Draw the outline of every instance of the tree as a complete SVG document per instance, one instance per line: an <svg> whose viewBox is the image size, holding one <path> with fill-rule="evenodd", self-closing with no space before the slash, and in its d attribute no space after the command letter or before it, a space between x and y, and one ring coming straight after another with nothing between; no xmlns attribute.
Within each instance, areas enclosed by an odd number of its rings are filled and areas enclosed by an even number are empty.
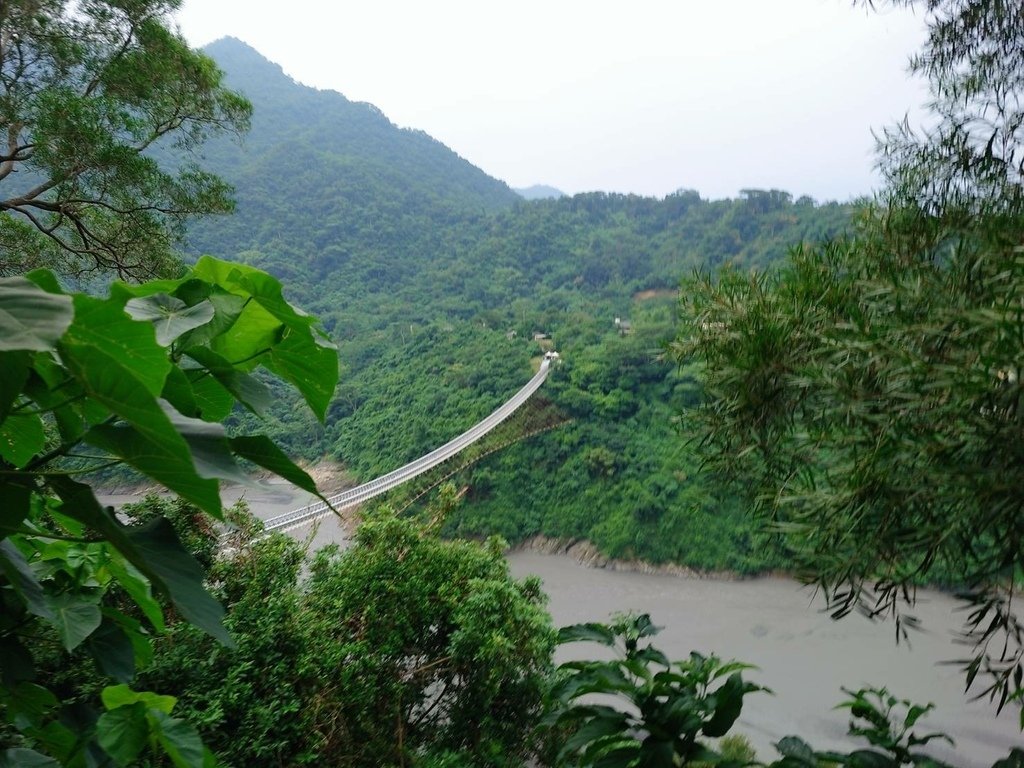
<svg viewBox="0 0 1024 768"><path fill-rule="evenodd" d="M1024 628L1011 605L1024 563L1024 442L1020 358L1024 327L1024 261L1019 250L1024 238L1021 156L1024 84L1024 12L1018 4L986 0L928 0L930 39L912 69L928 76L934 100L935 128L917 136L906 124L884 134L880 161L890 185L878 206L866 210L854 236L792 252L788 267L770 274L698 276L683 285L683 330L673 347L677 360L703 363L705 402L693 425L711 460L747 486L770 529L786 536L801 576L821 585L839 616L855 608L913 623L902 611L919 583L956 585L969 605L964 631L975 652L963 662L968 688L981 672L990 680L984 691L1000 703L1024 704Z"/></svg>
<svg viewBox="0 0 1024 768"><path fill-rule="evenodd" d="M173 250L188 217L232 210L227 184L182 160L212 132L247 130L251 107L243 97L222 87L222 74L210 58L190 49L185 41L168 27L168 14L180 6L180 0L141 0L137 2L45 0L11 0L0 5L0 213L0 275L12 275L43 265L69 275L99 269L136 279L169 272L177 263Z"/></svg>
<svg viewBox="0 0 1024 768"><path fill-rule="evenodd" d="M210 569L237 647L228 650L190 626L178 624L156 645L154 661L141 675L148 686L176 692L184 715L197 724L205 742L226 765L423 765L432 758L458 760L460 765L518 766L532 749L554 638L537 580L514 581L498 545L439 540L434 532L381 511L363 522L350 548L323 550L309 564L302 545L281 534L264 536L257 520L253 535L237 537Z"/></svg>
<svg viewBox="0 0 1024 768"><path fill-rule="evenodd" d="M175 698L129 689L136 669L152 658L151 636L178 617L230 646L219 603L204 590L202 570L163 515L126 526L78 477L122 461L215 519L222 519L219 480L245 480L237 459L252 461L315 494L315 483L262 434L228 437L219 423L238 404L259 414L269 402L266 388L252 373L259 366L296 387L316 416L322 420L338 377L337 354L316 327L315 320L284 301L278 281L257 270L204 257L181 278L134 285L114 282L106 299L64 292L50 271L0 279L0 598L0 712L6 724L0 740L0 764L131 764L151 745L163 750L176 766L204 766L204 750L195 730L172 714ZM53 680L36 672L38 654L86 653L108 683L97 701L63 696Z"/></svg>

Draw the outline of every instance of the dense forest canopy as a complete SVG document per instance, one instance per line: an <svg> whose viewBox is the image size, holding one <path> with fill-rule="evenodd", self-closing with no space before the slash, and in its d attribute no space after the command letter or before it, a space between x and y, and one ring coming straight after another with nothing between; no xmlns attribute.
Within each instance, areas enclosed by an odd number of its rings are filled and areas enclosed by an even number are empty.
<svg viewBox="0 0 1024 768"><path fill-rule="evenodd" d="M571 423L500 452L459 476L474 502L454 512L449 530L474 535L499 532L514 542L537 534L592 538L607 554L746 571L776 565L775 555L755 545L738 507L696 478L697 460L679 442L673 419L696 395L693 374L662 359L661 346L674 335L676 287L681 274L727 264L770 271L792 245L833 236L850 224L852 207L772 190L746 189L730 200L708 200L689 189L659 199L601 192L526 202L431 139L393 126L372 107L296 84L245 44L227 38L205 49L226 71L226 82L250 98L255 106L251 135L242 146L213 141L206 151L207 164L238 188L238 209L230 220L200 222L188 231L193 253L224 253L280 277L294 300L317 314L337 342L345 374L323 428L283 404L271 414L275 436L308 460L331 455L363 479L388 471L458 435L518 389L530 374L530 361L543 351L532 336L543 332L563 355L563 364L541 393Z"/></svg>

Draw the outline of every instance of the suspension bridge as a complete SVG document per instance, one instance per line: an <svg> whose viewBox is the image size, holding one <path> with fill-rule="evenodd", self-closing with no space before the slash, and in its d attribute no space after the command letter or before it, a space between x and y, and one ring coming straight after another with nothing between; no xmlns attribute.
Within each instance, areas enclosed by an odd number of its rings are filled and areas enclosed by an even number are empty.
<svg viewBox="0 0 1024 768"><path fill-rule="evenodd" d="M553 362L559 358L558 352L549 351L545 355L536 374L514 395L492 413L463 433L447 443L401 467L366 483L292 511L267 519L264 524L266 532L285 532L312 523L332 511L339 512L356 506L388 491L426 472L444 462L477 441L502 423L526 402L546 380Z"/></svg>

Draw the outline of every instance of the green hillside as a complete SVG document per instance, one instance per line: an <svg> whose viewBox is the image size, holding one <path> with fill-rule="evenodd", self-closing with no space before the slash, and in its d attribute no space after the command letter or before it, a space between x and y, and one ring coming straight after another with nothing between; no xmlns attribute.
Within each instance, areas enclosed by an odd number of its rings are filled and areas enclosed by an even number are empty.
<svg viewBox="0 0 1024 768"><path fill-rule="evenodd" d="M190 230L190 247L253 264L283 279L292 300L320 317L339 344L344 375L325 428L295 418L287 400L282 398L274 426L278 437L298 455L337 457L363 479L394 468L462 432L514 392L531 374L530 360L542 352L533 334L545 333L565 360L543 391L543 396L568 424L497 453L456 477L467 499L449 521L450 531L473 535L496 531L514 541L536 534L590 538L609 554L747 570L771 564L753 546L739 510L694 478L696 464L676 426L678 413L696 400L692 377L661 359L661 344L674 335L675 289L684 274L729 263L745 268L770 268L793 244L833 235L847 224L851 209L777 191L745 190L738 199L709 201L688 190L659 199L600 193L527 202L423 133L397 129L374 107L296 84L250 48L234 40L222 40L206 49L254 104L253 132L241 147L219 142L207 151L207 166L237 187L238 210L231 218L206 221Z"/></svg>

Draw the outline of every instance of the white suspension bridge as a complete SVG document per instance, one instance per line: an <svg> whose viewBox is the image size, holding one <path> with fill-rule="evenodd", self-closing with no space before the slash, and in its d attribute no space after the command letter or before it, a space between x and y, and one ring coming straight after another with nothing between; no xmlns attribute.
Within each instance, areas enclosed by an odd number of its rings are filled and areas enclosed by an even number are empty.
<svg viewBox="0 0 1024 768"><path fill-rule="evenodd" d="M356 506L388 491L424 473L447 460L478 440L503 422L535 393L547 378L552 362L560 357L557 352L550 351L545 354L538 371L525 386L492 413L456 438L423 456L397 469L364 484L295 510L267 519L264 524L266 532L285 532L314 522L332 510L339 512Z"/></svg>

